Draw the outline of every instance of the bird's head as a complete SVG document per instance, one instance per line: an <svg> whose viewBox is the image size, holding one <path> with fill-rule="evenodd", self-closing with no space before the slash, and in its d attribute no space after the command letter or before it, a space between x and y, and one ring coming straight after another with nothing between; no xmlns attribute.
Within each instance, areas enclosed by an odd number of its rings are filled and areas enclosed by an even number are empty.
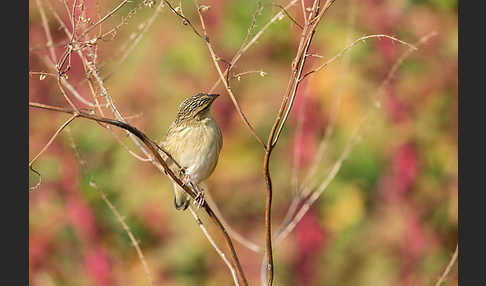
<svg viewBox="0 0 486 286"><path fill-rule="evenodd" d="M180 122L190 120L196 120L194 119L202 118L207 115L213 102L220 94L213 94L199 93L192 96L183 101L179 107L177 115L176 122Z"/></svg>

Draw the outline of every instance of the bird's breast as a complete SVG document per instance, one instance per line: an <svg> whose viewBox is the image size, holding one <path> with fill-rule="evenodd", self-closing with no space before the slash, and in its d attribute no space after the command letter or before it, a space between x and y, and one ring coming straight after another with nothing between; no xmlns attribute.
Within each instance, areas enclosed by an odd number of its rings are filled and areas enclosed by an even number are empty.
<svg viewBox="0 0 486 286"><path fill-rule="evenodd" d="M222 138L220 130L213 118L207 118L191 126L179 127L175 130L170 139L169 145L172 147L170 151L175 160L186 169L186 174L190 174L194 181L198 182L202 181L211 175L216 166L222 145Z"/></svg>

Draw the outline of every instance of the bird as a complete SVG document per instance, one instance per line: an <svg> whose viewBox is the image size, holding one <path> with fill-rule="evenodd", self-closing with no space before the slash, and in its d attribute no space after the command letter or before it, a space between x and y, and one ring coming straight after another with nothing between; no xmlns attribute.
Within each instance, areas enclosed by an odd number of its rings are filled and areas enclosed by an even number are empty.
<svg viewBox="0 0 486 286"><path fill-rule="evenodd" d="M216 94L198 93L184 100L180 105L175 120L169 127L166 136L160 143L161 147L170 154L170 157L164 154L168 167L172 170L176 170L175 167L181 167L182 183L187 184L193 183L195 187L200 183L208 178L213 172L217 164L223 141L222 133L216 121L212 116L210 112L213 102L220 95ZM190 196L175 182L173 183L174 195L174 205L177 210L186 210L190 202ZM196 200L200 208L204 203L204 197L202 192L198 189Z"/></svg>

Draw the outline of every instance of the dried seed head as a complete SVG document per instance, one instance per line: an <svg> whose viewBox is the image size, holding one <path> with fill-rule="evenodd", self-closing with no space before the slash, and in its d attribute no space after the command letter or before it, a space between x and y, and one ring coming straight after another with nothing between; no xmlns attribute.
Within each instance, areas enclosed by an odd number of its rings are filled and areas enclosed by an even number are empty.
<svg viewBox="0 0 486 286"><path fill-rule="evenodd" d="M199 11L201 12L205 12L207 11L212 7L210 6L204 5L200 5L199 7Z"/></svg>

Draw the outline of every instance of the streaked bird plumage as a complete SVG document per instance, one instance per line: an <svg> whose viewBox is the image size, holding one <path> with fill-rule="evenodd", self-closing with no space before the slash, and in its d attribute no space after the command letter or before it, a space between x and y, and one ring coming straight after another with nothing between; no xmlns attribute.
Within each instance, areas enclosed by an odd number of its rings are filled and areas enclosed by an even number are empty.
<svg viewBox="0 0 486 286"><path fill-rule="evenodd" d="M161 145L184 170L185 176L194 183L198 184L208 178L214 170L217 164L220 151L222 147L222 134L216 122L210 113L211 105L218 95L212 94L199 93L183 101L179 107L176 119L169 128L166 136ZM174 203L177 210L184 210L189 206L190 198L181 187L174 183ZM173 170L177 170L176 165L170 158L163 156L167 161L169 167Z"/></svg>

